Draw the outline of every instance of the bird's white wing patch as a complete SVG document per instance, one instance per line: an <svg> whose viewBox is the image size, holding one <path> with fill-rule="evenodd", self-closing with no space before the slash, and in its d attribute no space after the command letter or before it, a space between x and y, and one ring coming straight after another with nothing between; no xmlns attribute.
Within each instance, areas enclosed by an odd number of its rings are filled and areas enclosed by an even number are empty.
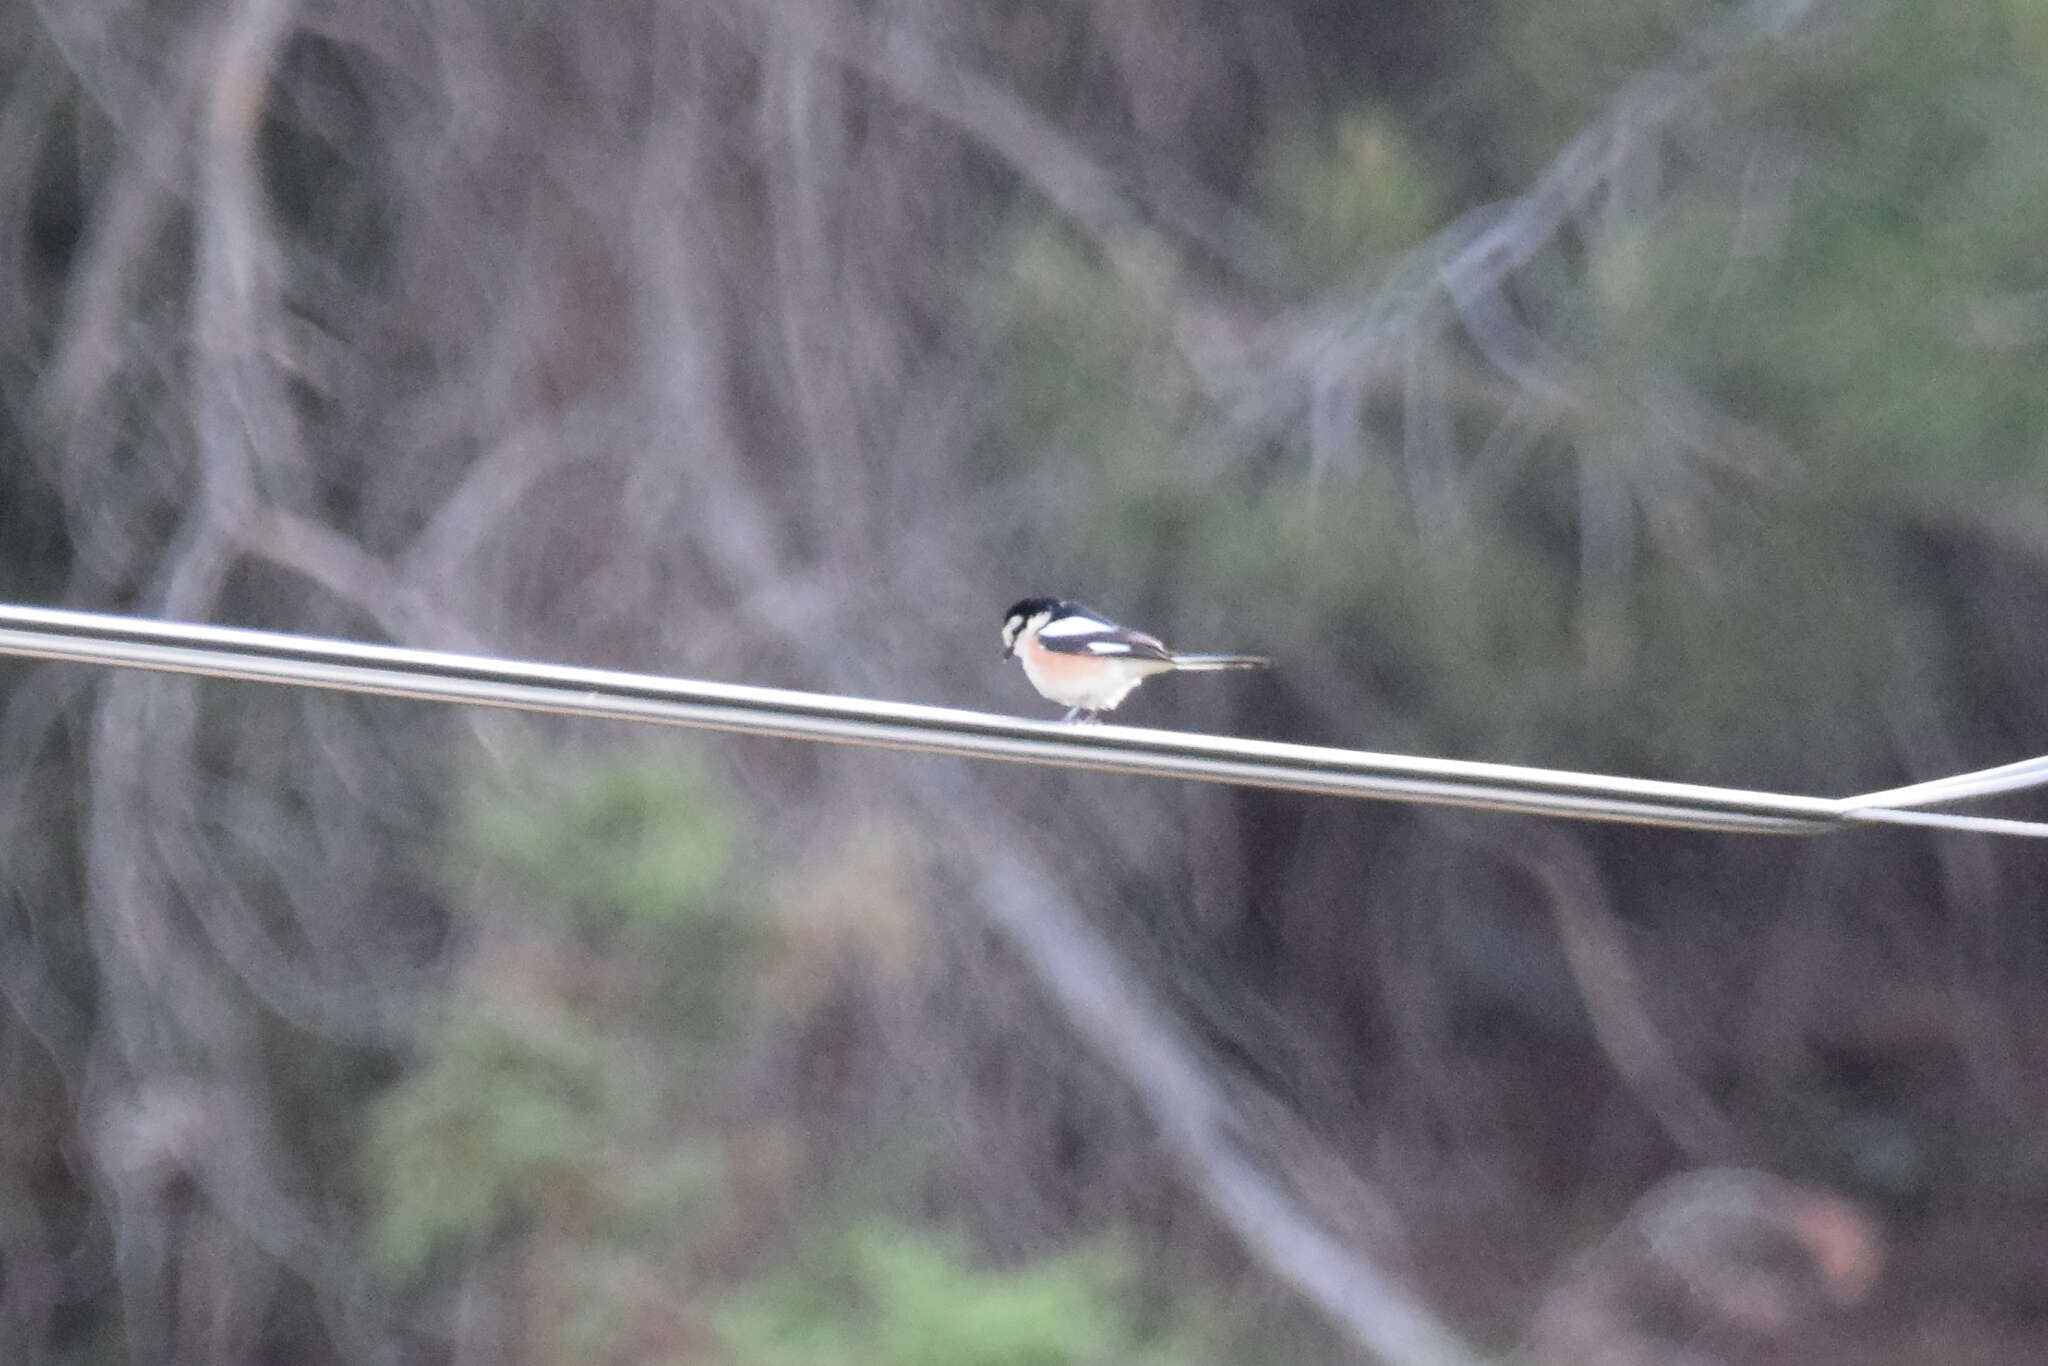
<svg viewBox="0 0 2048 1366"><path fill-rule="evenodd" d="M1113 624L1090 617L1078 615L1056 619L1040 629L1039 635L1047 637L1059 637L1107 633L1116 630Z"/></svg>
<svg viewBox="0 0 2048 1366"><path fill-rule="evenodd" d="M1133 652L1132 644L1115 638L1088 642L1086 648L1091 653L1101 655L1126 655Z"/></svg>

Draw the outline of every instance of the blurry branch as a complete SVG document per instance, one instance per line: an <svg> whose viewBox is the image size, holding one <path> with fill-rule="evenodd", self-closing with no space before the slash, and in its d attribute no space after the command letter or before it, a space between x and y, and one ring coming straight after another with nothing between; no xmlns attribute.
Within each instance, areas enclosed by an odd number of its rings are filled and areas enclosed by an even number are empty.
<svg viewBox="0 0 2048 1366"><path fill-rule="evenodd" d="M1940 871L1944 899L1952 911L1942 942L1954 981L1993 980L2020 947L2002 912L2015 899L1995 847L1986 841L1935 833L1928 843ZM1925 662L1924 641L1903 613L1893 620L1898 665L1879 702L1901 771L1912 774L1953 774L1961 748L1948 723ZM2029 1094L2027 1050L1993 1014L1979 1009L1959 990L1955 1004L1944 1012L1957 1057L1972 1075L1973 1090L2004 1108L2014 1124L2029 1124L2031 1104L2018 1098ZM2025 787L2048 771L2048 765L2024 762L1987 771L1973 782L1938 779L1901 790L1908 801L1951 800Z"/></svg>
<svg viewBox="0 0 2048 1366"><path fill-rule="evenodd" d="M437 609L423 585L431 580L402 574L343 534L303 516L272 506L264 506L250 517L241 537L242 547L266 561L305 577L338 601L347 604L396 638L432 638L454 647L475 649L480 642L461 621Z"/></svg>
<svg viewBox="0 0 2048 1366"><path fill-rule="evenodd" d="M727 230L711 197L702 187L716 115L691 94L658 120L646 145L631 207L636 250L631 262L644 316L646 382L659 427L673 448L689 451L690 458L647 467L639 514L656 519L689 506L696 548L734 596L778 576L799 561L784 517L749 466L741 416L726 381L743 325L723 304L720 246Z"/></svg>
<svg viewBox="0 0 2048 1366"><path fill-rule="evenodd" d="M756 17L775 34L760 57L788 111L793 177L775 214L785 282L816 279L817 155L835 117L792 52L816 51L860 73L897 99L944 122L1002 161L1094 243L1139 297L1170 312L1170 334L1224 417L1229 446L1257 452L1276 438L1307 453L1311 470L1347 472L1360 466L1367 405L1391 395L1403 411L1399 456L1417 522L1426 535L1449 535L1465 524L1474 505L1498 499L1542 436L1568 417L1655 434L1644 448L1672 447L1671 458L1644 454L1582 470L1587 591L1604 596L1634 555L1638 519L1682 554L1693 553L1712 485L1690 462L1748 473L1778 460L1766 440L1720 414L1671 375L1644 375L1638 394L1608 395L1572 356L1519 317L1508 287L1519 272L1575 225L1596 252L1625 239L1658 208L1658 148L1672 122L1700 105L1737 59L1796 30L1819 0L1755 0L1702 26L1668 64L1629 81L1601 116L1569 143L1526 193L1511 202L1472 213L1405 257L1293 309L1258 320L1202 295L1175 269L1180 253L1156 222L1262 283L1289 274L1249 216L1223 213L1184 177L1148 164L1120 176L1020 97L902 23L868 18L834 4L723 0L724 13ZM820 312L816 297L784 301L790 359L813 383L797 385L800 415L814 443L834 448L846 438L812 411L844 384L803 323ZM1454 408L1471 402L1470 361L1450 335L1459 326L1480 358L1507 381L1490 434L1470 457L1461 454Z"/></svg>
<svg viewBox="0 0 2048 1366"><path fill-rule="evenodd" d="M1899 666L1878 702L1902 773L1952 776L1960 771L1962 750L1944 722L1941 705L1919 659L1924 658L1901 621L1894 628ZM2003 900L1999 887L1998 863L1990 846L1981 841L1935 835L1932 846L1943 869L1949 903L1976 918ZM2024 790L2048 771L2048 765L2027 761L1978 774L1974 783L1956 784L1962 790L1951 797L1942 777L1932 778L1931 793L1944 802L1997 792L2008 785ZM1902 790L1913 806L1914 786ZM1922 789L1919 800L1928 800L1929 791Z"/></svg>
<svg viewBox="0 0 2048 1366"><path fill-rule="evenodd" d="M1363 1252L1333 1237L1251 1153L1245 1123L1214 1076L1161 1014L1114 953L1043 870L1011 853L1022 833L1006 827L993 810L960 792L965 778L954 769L954 781L928 780L926 807L952 826L977 863L975 903L1015 950L1074 1030L1140 1096L1190 1183L1252 1258L1302 1297L1359 1349L1393 1366L1473 1366L1482 1359L1425 1302L1400 1285Z"/></svg>
<svg viewBox="0 0 2048 1366"><path fill-rule="evenodd" d="M195 319L195 404L201 414L205 452L201 503L184 533L162 594L164 609L179 615L206 614L232 561L231 531L253 501L248 428L242 426L238 384L215 368L243 371L258 309L258 266L247 258L263 251L251 140L263 82L288 27L288 9L276 0L256 0L226 13L217 37L220 69L204 121L208 162ZM175 943L159 864L141 844L141 831L171 827L165 839L189 838L195 711L190 682L134 676L109 679L95 720L91 764L95 792L87 863L97 914L113 924L118 951L108 957L135 970L137 981L112 972L106 987L130 1048L154 1034L141 1019L152 999L189 1017L218 1007L198 968ZM147 986L162 974L184 979L160 991ZM200 1038L209 1032L202 1021L190 1020Z"/></svg>
<svg viewBox="0 0 2048 1366"><path fill-rule="evenodd" d="M208 615L238 552L237 540L255 510L257 461L296 455L299 436L268 368L263 338L275 306L276 255L263 208L255 140L271 69L289 33L294 6L287 0L238 0L219 19L199 110L199 198L190 367L201 485L167 564L161 595L164 610L176 616ZM134 923L145 917L157 921L151 937L172 936L170 901L179 894L195 905L216 903L228 888L207 883L193 797L198 709L189 682L138 678L110 680L98 717L93 758L95 786L111 792L132 784L135 809L126 820L95 819L92 865L124 865L102 883L112 910ZM187 989L158 999L185 1014L216 1008ZM154 855L139 839L144 830L157 831ZM130 1061L146 1074L149 1062L131 1055Z"/></svg>
<svg viewBox="0 0 2048 1366"><path fill-rule="evenodd" d="M1137 192L1155 219L1231 268L1249 282L1278 293L1298 289L1303 269L1292 246L1250 209L1209 187L1175 158L1140 147L1134 154Z"/></svg>
<svg viewBox="0 0 2048 1366"><path fill-rule="evenodd" d="M123 143L123 155L85 229L79 255L69 273L57 343L43 383L46 409L76 445L79 436L72 429L91 414L127 357L130 295L135 279L154 259L150 248L188 184L181 152L190 131L195 79L181 79L153 104L135 137ZM202 25L187 42L183 61L173 67L181 77L196 69L214 37ZM102 444L112 445L109 423L88 423L88 430L107 434ZM90 89L94 82L94 69L88 66L78 74ZM58 6L59 10L83 12L88 6Z"/></svg>
<svg viewBox="0 0 2048 1366"><path fill-rule="evenodd" d="M790 401L804 433L812 486L812 521L840 564L860 564L871 546L870 514L875 506L860 431L846 418L863 410L844 333L845 292L850 290L831 228L831 209L846 170L847 136L841 112L843 82L838 67L785 33L763 55L765 116L783 123L780 138L765 139L764 156L769 158L770 229L784 362L791 372Z"/></svg>
<svg viewBox="0 0 2048 1366"><path fill-rule="evenodd" d="M1153 297L1179 259L1179 252L1150 227L1134 195L1137 189L1090 157L1064 133L1009 90L948 57L903 24L879 25L858 20L821 4L762 0L727 0L756 12L798 44L811 46L869 77L902 101L952 125L1017 172L1092 241L1142 295ZM1192 210L1173 214L1174 226L1252 279L1272 277L1272 262L1243 253L1239 234L1212 232ZM1185 205L1192 201L1183 194L1172 198Z"/></svg>
<svg viewBox="0 0 2048 1366"><path fill-rule="evenodd" d="M1700 99L1725 75L1728 64L1764 43L1784 39L1820 0L1749 0L1700 28L1671 63L1633 78L1613 100L1608 111L1569 143L1527 192L1499 210L1473 215L1438 238L1435 272L1479 346L1506 374L1524 371L1524 350L1508 328L1516 326L1500 291L1507 279L1544 249L1571 220L1593 207L1601 194L1627 218L1636 218L1647 205L1623 202L1621 179L1638 150L1662 137L1670 122ZM1530 382L1540 388L1541 375L1531 375Z"/></svg>
<svg viewBox="0 0 2048 1366"><path fill-rule="evenodd" d="M452 578L467 536L483 534L483 527L461 523L486 520L511 508L538 473L557 462L538 455L535 444L514 439L477 460L468 476L437 514L394 568L347 536L310 519L273 506L262 506L244 526L240 546L254 557L301 576L398 639L430 639L450 648L477 649L484 643L462 616L439 605L430 585ZM470 733L488 754L504 757L516 728L511 717L477 708L463 708L460 713ZM495 498L482 492L486 482L495 484ZM474 478L479 474L499 476L495 482ZM380 1020L391 1013L388 1006L376 1012Z"/></svg>
<svg viewBox="0 0 2048 1366"><path fill-rule="evenodd" d="M221 990L210 959L217 953L255 997L282 1017L317 1031L376 1029L382 1002L323 982L270 939L224 865L201 818L200 711L193 682L133 676L108 679L92 727L86 867L110 1045L120 1064L97 1070L106 1112L137 1118L101 1126L94 1143L109 1194L127 1331L146 1351L177 1340L176 1213L161 1196L158 1158L139 1159L131 1139L155 1133L171 1147L143 1146L201 1179L219 1214L274 1259L301 1272L330 1305L362 1302L345 1237L326 1230L289 1195L288 1164L259 1091L246 1104L158 1105L171 1078L193 1072L224 1087L260 1087L257 1033L248 1004ZM186 94L167 101L171 110L193 110L193 120L165 117L145 138L196 131L195 232L188 380L199 479L153 596L173 616L210 616L261 510L266 470L302 464L299 426L278 374L280 254L271 234L259 165L258 134L276 64L293 29L292 0L237 0L197 30ZM152 185L132 179L131 209L91 278L101 282L85 329L109 328L122 307L124 274L142 262L163 197ZM384 1359L373 1329L357 1330L347 1307L329 1329L352 1360ZM89 404L108 371L87 344L83 373L59 399ZM204 1138L179 1145L186 1126L149 1117L197 1113ZM262 1314L256 1301L226 1314Z"/></svg>
<svg viewBox="0 0 2048 1366"><path fill-rule="evenodd" d="M399 1357L374 1323L373 1286L350 1245L309 1217L278 1180L291 1168L267 1115L265 1095L244 1089L255 1075L208 1081L168 1070L143 1079L126 1094L106 1102L95 1117L93 1139L103 1173L117 1191L117 1240L125 1241L124 1278L166 1269L138 1263L169 1260L177 1190L184 1180L196 1184L215 1211L261 1251L319 1291L318 1307L329 1333L348 1361L368 1366L396 1366ZM125 1325L140 1347L154 1349L176 1340L173 1334L142 1335L143 1321ZM132 1360L154 1359L138 1351Z"/></svg>
<svg viewBox="0 0 2048 1366"><path fill-rule="evenodd" d="M1700 105L1733 64L1762 44L1786 38L1818 5L1820 0L1752 0L1703 26L1668 65L1637 76L1561 151L1527 191L1508 203L1473 211L1406 256L1300 306L1259 322L1203 329L1195 364L1228 426L1248 435L1247 450L1279 437L1306 453L1312 471L1350 472L1362 461L1360 426L1371 394L1391 382L1402 388L1402 457L1424 534L1446 534L1459 526L1476 494L1491 492L1550 423L1590 403L1607 403L1576 361L1522 319L1508 289L1517 274L1576 225L1594 254L1654 213L1656 148L1673 121ZM1756 467L1764 452L1757 434L1723 418L1669 377L1658 377L1634 400L1693 455L1744 469ZM1462 368L1449 331L1454 322L1484 360L1520 391L1474 460L1458 461L1449 409L1454 391L1444 376Z"/></svg>
<svg viewBox="0 0 2048 1366"><path fill-rule="evenodd" d="M32 861L15 854L0 864L0 888L14 895L0 900L0 995L43 1047L69 1088L75 1091L90 1035L88 1014L68 999L48 971L33 920L39 901L24 872ZM29 672L8 690L5 709L0 712L0 848L19 851L27 840L49 840L30 805L48 781L49 772L40 761L86 684L72 670L42 668ZM27 929L16 926L14 908L31 921Z"/></svg>
<svg viewBox="0 0 2048 1366"><path fill-rule="evenodd" d="M1622 1081L1648 1109L1675 1144L1698 1162L1726 1162L1742 1156L1745 1146L1730 1121L1686 1073L1649 1010L1646 994L1597 866L1579 843L1553 827L1523 822L1477 822L1446 817L1435 822L1448 836L1516 866L1534 880L1548 904L1595 1038Z"/></svg>
<svg viewBox="0 0 2048 1366"><path fill-rule="evenodd" d="M29 240L38 165L47 152L55 118L68 91L61 69L53 62L30 55L10 73L11 87L0 100L0 245L0 294L0 402L10 407L25 407L16 389L25 373L32 373L25 361L36 349L34 339L43 322L35 302L32 253L14 246ZM0 25L0 42L8 35Z"/></svg>
<svg viewBox="0 0 2048 1366"><path fill-rule="evenodd" d="M175 18L119 0L31 0L43 35L82 90L130 148L148 153L148 167L160 180L172 180L177 147L188 129L164 120L158 91L152 90L148 67L134 58L155 53L154 42L171 39L178 26ZM204 23L191 26L194 34L215 39Z"/></svg>
<svg viewBox="0 0 2048 1366"><path fill-rule="evenodd" d="M260 464L302 460L300 433L275 371L280 258L264 206L256 141L272 69L288 36L296 6L292 0L241 0L223 16L220 43L201 111L197 254L192 325L193 406L201 469L198 526L190 528L186 555L195 565L227 553L226 547L200 549L206 540L231 538L254 511ZM181 596L180 565L165 593L170 600ZM171 608L182 616L190 607Z"/></svg>
<svg viewBox="0 0 2048 1366"><path fill-rule="evenodd" d="M456 488L441 501L399 559L403 575L421 584L455 580L476 548L502 527L520 502L544 477L564 464L578 447L561 433L529 428L505 436L472 461Z"/></svg>

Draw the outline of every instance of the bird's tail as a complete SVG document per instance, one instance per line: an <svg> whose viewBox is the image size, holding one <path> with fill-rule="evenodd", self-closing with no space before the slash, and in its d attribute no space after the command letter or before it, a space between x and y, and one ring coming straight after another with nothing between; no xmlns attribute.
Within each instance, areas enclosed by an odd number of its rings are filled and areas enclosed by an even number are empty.
<svg viewBox="0 0 2048 1366"><path fill-rule="evenodd" d="M1272 661L1264 657L1238 654L1176 653L1171 656L1172 665L1176 670L1201 671L1268 667Z"/></svg>

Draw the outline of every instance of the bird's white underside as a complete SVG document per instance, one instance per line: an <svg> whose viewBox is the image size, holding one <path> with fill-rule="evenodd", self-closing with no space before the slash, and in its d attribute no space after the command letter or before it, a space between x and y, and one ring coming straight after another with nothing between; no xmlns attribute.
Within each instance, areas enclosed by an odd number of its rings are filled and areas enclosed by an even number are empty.
<svg viewBox="0 0 2048 1366"><path fill-rule="evenodd" d="M1145 678L1172 669L1171 662L1156 659L1090 655L1064 656L1036 648L1036 641L1028 641L1018 654L1027 678L1041 695L1063 706L1091 711L1109 710L1120 704Z"/></svg>

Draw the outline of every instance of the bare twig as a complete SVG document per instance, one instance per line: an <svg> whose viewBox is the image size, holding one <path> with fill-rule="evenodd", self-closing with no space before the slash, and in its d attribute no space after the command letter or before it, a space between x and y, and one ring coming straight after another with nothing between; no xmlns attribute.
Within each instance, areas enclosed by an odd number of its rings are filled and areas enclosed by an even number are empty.
<svg viewBox="0 0 2048 1366"><path fill-rule="evenodd" d="M1165 1146L1217 1217L1271 1276L1291 1287L1358 1348L1394 1366L1473 1366L1480 1359L1425 1301L1385 1272L1372 1251L1348 1246L1317 1221L1253 1156L1241 1137L1244 1121L1218 1081L1048 873L1019 854L1030 846L1021 833L973 791L964 772L922 768L921 802L974 857L975 906L1006 939L1077 1034L1144 1100Z"/></svg>
<svg viewBox="0 0 2048 1366"><path fill-rule="evenodd" d="M1595 1036L1621 1079L1654 1115L1673 1141L1697 1162L1722 1162L1741 1156L1748 1148L1731 1122L1686 1073L1648 1007L1647 996L1596 865L1578 842L1549 826L1444 819L1442 829L1522 869L1536 881L1548 903Z"/></svg>

